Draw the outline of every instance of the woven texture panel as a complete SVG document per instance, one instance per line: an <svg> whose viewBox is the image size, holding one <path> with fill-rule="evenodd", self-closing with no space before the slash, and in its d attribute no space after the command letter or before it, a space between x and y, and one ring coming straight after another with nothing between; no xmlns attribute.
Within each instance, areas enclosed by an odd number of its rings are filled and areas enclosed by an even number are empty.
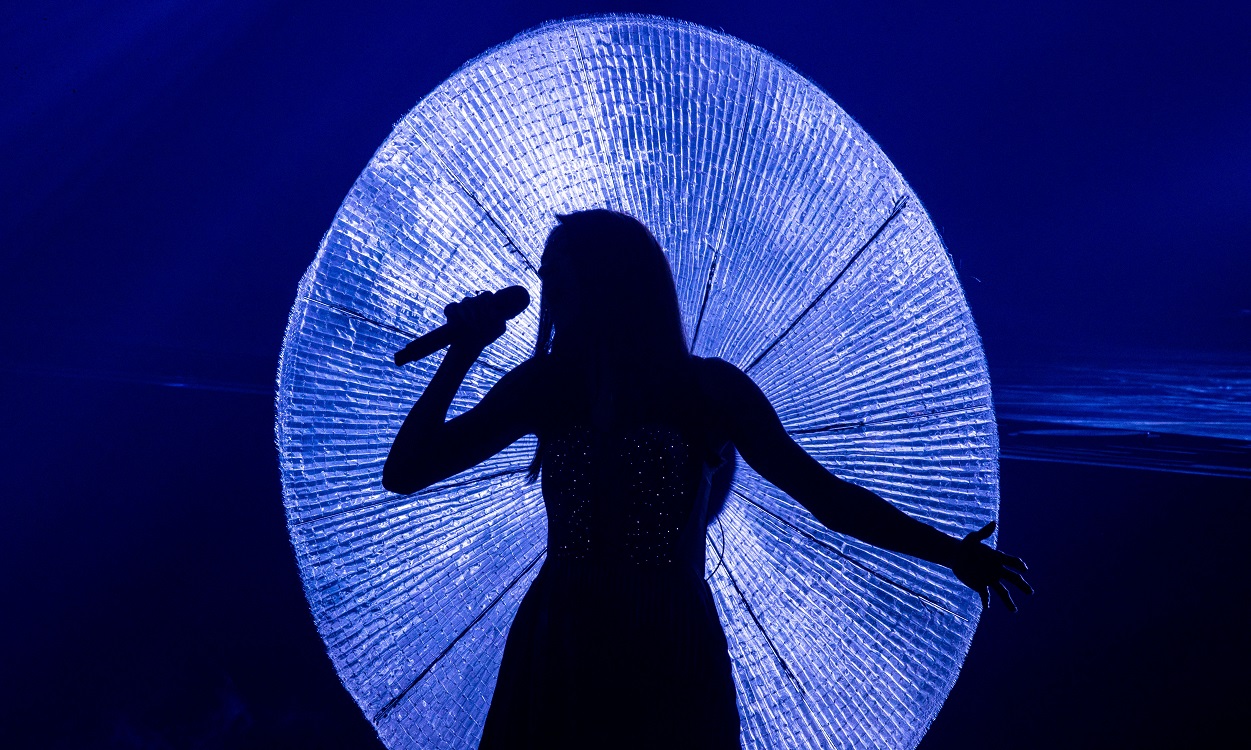
<svg viewBox="0 0 1251 750"><path fill-rule="evenodd" d="M524 482L535 439L529 436L483 464L413 496L394 496L381 488L381 466L403 418L434 372L439 356L397 370L389 358L410 339L441 324L444 305L476 291L520 284L539 298L538 261L555 214L605 206L636 216L654 232L670 258L693 351L737 364L762 387L797 440L826 467L949 533L963 535L998 516L997 438L984 356L951 262L918 199L871 139L823 91L777 59L732 37L685 23L649 17L609 16L552 23L523 34L462 67L401 120L353 186L300 285L285 339L278 381L277 432L289 529L312 612L343 682L391 748L472 748L480 736L510 621L544 558L546 527L539 485ZM808 512L741 463L723 511L709 527L707 570L733 657L745 748L916 747L959 673L981 606L945 569L876 549L824 529ZM538 304L532 304L471 370L450 411L461 414L533 350Z"/></svg>

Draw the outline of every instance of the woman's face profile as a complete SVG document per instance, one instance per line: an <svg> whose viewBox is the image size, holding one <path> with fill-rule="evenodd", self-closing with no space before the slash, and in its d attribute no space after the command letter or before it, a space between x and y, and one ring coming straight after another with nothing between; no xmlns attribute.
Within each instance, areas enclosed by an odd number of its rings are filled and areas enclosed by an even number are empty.
<svg viewBox="0 0 1251 750"><path fill-rule="evenodd" d="M577 312L580 307L580 298L577 278L571 263L566 254L550 249L544 253L539 271L539 275L543 283L542 290L543 300L548 306L557 330L564 328L567 333L578 317Z"/></svg>

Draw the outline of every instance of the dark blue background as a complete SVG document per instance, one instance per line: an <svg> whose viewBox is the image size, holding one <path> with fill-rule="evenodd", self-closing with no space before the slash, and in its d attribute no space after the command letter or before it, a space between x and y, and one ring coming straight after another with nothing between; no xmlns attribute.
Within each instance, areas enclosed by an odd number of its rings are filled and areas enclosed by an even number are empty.
<svg viewBox="0 0 1251 750"><path fill-rule="evenodd" d="M1243 3L631 3L315 4L194 2L24 4L0 10L1 381L4 389L4 466L0 475L3 732L16 747L369 747L371 731L337 683L308 616L285 532L272 431L272 379L294 288L349 187L397 119L461 63L544 19L611 10L653 12L720 28L782 57L822 86L876 139L925 203L953 254L992 364L1028 368L1065 352L1181 346L1213 352L1251 348L1251 7ZM1033 561L1041 593L1015 619L993 610L974 643L964 675L923 747L1179 746L1241 727L1229 683L1246 664L1242 530L1248 522L1246 481L1004 461L1003 544Z"/></svg>

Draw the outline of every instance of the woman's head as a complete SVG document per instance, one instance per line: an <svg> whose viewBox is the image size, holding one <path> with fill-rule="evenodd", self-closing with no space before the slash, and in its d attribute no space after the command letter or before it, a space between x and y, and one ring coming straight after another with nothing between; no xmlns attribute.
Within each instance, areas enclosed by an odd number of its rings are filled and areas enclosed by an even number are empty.
<svg viewBox="0 0 1251 750"><path fill-rule="evenodd" d="M666 258L655 238L640 222L622 213L599 209L558 216L559 223L546 242L539 274L543 280L538 337L534 357L552 359L550 391L545 417L553 425L586 418L600 389L607 388L617 419L674 418L683 393L689 396L689 355L673 277ZM545 430L539 430L539 443L528 471L531 482L539 475L546 444Z"/></svg>
<svg viewBox="0 0 1251 750"><path fill-rule="evenodd" d="M580 357L605 357L625 362L656 358L684 357L687 352L676 291L668 262L660 246L644 225L628 215L601 209L558 216L559 223L546 241L540 271L543 282L537 355L550 353Z"/></svg>

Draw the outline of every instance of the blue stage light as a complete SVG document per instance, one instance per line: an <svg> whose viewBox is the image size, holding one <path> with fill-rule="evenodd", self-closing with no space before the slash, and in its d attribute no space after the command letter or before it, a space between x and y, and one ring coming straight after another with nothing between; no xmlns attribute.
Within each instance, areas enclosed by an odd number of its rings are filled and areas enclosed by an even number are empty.
<svg viewBox="0 0 1251 750"><path fill-rule="evenodd" d="M698 26L651 17L607 16L552 23L527 32L465 65L403 117L353 186L300 285L287 332L279 374L277 431L289 527L310 605L339 675L390 748L474 747L480 735L509 623L543 559L546 530L539 485L524 482L534 438L521 441L484 464L414 496L393 496L381 487L382 464L403 417L434 371L438 356L397 370L390 356L410 339L441 324L444 305L474 291L520 284L539 296L538 255L556 214L603 206L633 214L653 230L671 260L694 353L724 358L748 372L768 395L796 440L833 472L881 494L909 513L956 535L978 528L998 515L997 437L984 356L951 262L919 201L871 138L816 85L758 48ZM828 531L799 506L741 463L723 511L709 529L707 570L733 656L745 748L912 747L918 744L957 676L981 611L976 597L942 568L881 551ZM463 412L534 347L537 305L532 305L471 371L451 410Z"/></svg>

